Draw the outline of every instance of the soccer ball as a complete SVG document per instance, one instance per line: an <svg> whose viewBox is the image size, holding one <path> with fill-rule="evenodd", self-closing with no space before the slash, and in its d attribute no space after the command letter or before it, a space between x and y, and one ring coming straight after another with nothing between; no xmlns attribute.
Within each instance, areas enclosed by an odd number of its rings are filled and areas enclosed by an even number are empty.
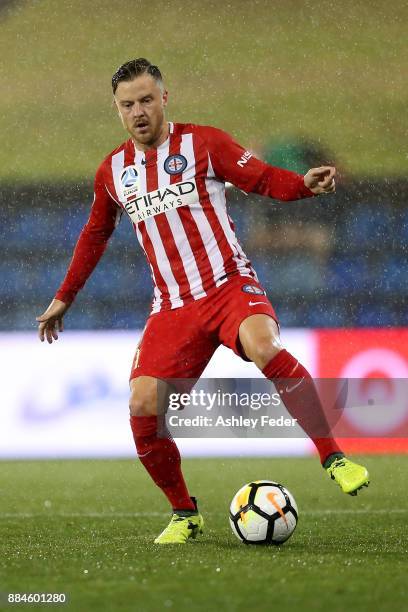
<svg viewBox="0 0 408 612"><path fill-rule="evenodd" d="M280 545L290 537L296 528L298 517L297 505L293 496L285 487L278 483L266 480L258 480L245 485L235 494L230 506L230 522L233 533L243 542L247 544L269 544Z"/></svg>

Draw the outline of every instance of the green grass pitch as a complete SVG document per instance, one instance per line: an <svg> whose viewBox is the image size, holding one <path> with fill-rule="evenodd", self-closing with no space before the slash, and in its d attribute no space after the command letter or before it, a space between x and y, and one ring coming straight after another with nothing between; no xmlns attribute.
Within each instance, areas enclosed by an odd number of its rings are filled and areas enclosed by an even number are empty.
<svg viewBox="0 0 408 612"><path fill-rule="evenodd" d="M0 589L3 607L6 592L65 592L70 602L59 607L77 612L105 611L204 611L291 610L297 608L316 611L338 611L404 609L408 593L406 576L408 503L406 492L408 457L404 456L358 457L367 464L371 477L371 486L355 498L344 495L322 470L316 458L198 459L184 461L184 470L192 492L198 496L207 529L204 536L183 546L158 548L151 541L169 521L167 502L136 460L1 462L2 474L0 516ZM292 491L299 505L299 525L292 538L281 547L255 547L242 545L231 532L228 522L228 505L235 491L247 481L264 478L278 480ZM50 609L46 606L23 604L12 609Z"/></svg>

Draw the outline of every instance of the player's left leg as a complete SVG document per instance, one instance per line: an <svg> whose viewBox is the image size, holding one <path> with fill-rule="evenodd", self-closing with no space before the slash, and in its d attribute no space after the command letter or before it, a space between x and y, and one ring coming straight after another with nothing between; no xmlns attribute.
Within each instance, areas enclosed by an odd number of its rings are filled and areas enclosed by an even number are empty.
<svg viewBox="0 0 408 612"><path fill-rule="evenodd" d="M315 444L320 456L321 463L331 476L340 486L345 493L356 494L357 490L368 483L368 472L364 467L355 464L346 458L334 439L321 401L312 378L304 366L283 347L280 338L278 325L272 317L266 314L260 313L244 318L239 327L239 340L246 356L255 363L267 378L274 382L284 404L289 412Z"/></svg>

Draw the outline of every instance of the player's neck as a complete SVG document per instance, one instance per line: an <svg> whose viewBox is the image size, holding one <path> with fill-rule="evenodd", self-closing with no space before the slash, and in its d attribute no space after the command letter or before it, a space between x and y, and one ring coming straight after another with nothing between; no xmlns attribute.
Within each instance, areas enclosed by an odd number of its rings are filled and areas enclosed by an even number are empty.
<svg viewBox="0 0 408 612"><path fill-rule="evenodd" d="M161 145L168 139L169 135L169 124L166 120L162 126L159 134L155 140L149 143L141 143L133 137L132 138L135 148L138 150L145 152L145 151L157 148Z"/></svg>

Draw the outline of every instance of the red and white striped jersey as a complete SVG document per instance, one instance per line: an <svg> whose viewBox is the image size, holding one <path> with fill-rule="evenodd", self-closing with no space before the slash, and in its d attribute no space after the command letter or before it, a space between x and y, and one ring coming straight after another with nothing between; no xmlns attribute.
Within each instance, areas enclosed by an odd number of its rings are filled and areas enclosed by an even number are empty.
<svg viewBox="0 0 408 612"><path fill-rule="evenodd" d="M85 283L102 254L121 214L127 213L148 261L154 286L153 313L176 308L203 297L235 274L257 279L256 274L237 239L232 221L227 212L224 182L229 181L247 193L253 191L283 200L296 199L314 195L305 185L301 175L267 165L238 144L227 134L219 129L189 124L169 123L169 138L158 147L144 152L136 149L133 140L129 139L106 157L96 173L94 201L89 219L81 233L67 275L55 297L70 303Z"/></svg>

